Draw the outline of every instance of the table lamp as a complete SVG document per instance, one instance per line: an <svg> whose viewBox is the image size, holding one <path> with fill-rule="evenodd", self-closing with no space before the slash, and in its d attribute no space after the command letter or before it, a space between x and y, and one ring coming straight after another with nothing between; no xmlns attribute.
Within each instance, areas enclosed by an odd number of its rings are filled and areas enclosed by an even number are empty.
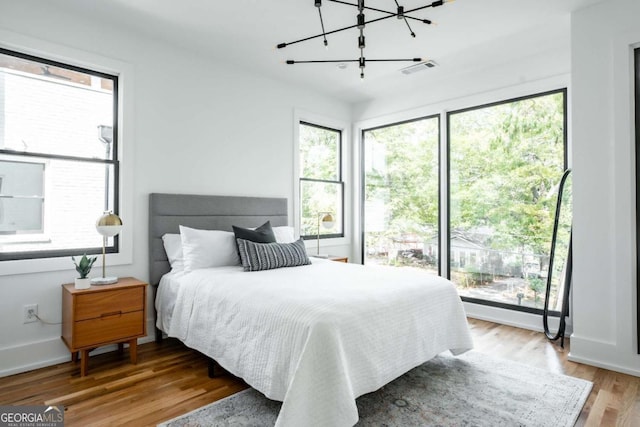
<svg viewBox="0 0 640 427"><path fill-rule="evenodd" d="M110 212L106 212L96 221L96 228L99 234L103 236L102 267L102 277L92 278L90 283L93 285L103 285L117 283L118 279L117 277L106 277L106 246L108 237L116 236L122 230L122 220L116 215Z"/></svg>

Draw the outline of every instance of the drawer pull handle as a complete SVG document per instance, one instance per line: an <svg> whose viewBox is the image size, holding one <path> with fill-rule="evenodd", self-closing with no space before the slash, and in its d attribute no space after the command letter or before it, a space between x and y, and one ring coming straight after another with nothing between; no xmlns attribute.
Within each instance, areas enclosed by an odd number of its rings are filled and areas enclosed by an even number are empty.
<svg viewBox="0 0 640 427"><path fill-rule="evenodd" d="M106 317L114 316L118 315L118 316L122 314L122 310L118 311L106 313L101 314L100 318L101 317L103 318Z"/></svg>

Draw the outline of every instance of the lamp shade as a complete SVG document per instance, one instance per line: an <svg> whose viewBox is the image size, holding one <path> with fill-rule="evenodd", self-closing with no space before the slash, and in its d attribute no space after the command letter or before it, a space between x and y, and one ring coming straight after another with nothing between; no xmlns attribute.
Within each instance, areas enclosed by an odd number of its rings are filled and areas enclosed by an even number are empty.
<svg viewBox="0 0 640 427"><path fill-rule="evenodd" d="M105 213L97 220L96 224L96 228L99 234L105 237L111 237L117 235L121 230L123 225L121 220L118 215L111 213Z"/></svg>
<svg viewBox="0 0 640 427"><path fill-rule="evenodd" d="M321 222L322 226L327 229L328 229L332 228L335 224L335 220L332 214L331 213L327 213L322 217Z"/></svg>
<svg viewBox="0 0 640 427"><path fill-rule="evenodd" d="M119 279L116 277L106 277L106 250L107 238L115 236L122 230L122 221L119 216L110 212L106 212L100 217L99 217L96 223L96 229L99 234L103 236L102 265L102 277L95 278L91 279L91 285L103 285L116 283Z"/></svg>

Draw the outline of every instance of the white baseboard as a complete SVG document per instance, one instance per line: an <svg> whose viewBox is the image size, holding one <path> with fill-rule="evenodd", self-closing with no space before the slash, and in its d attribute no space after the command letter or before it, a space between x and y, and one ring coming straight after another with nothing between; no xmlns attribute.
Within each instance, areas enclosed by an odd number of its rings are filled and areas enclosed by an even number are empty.
<svg viewBox="0 0 640 427"><path fill-rule="evenodd" d="M568 360L631 375L640 377L640 356L631 351L621 349L614 343L598 341L574 335L571 335L571 350L568 356Z"/></svg>
<svg viewBox="0 0 640 427"><path fill-rule="evenodd" d="M70 360L70 353L60 338L54 339L50 339L7 348L0 349L0 359L2 362L0 370L0 377L8 376L65 362Z"/></svg>
<svg viewBox="0 0 640 427"><path fill-rule="evenodd" d="M57 337L0 349L0 378L62 363L69 362L71 358L70 352L60 337ZM138 343L141 344L154 341L154 328L155 324L153 319L147 319L147 336L138 339ZM95 355L117 350L117 345L109 345L97 349L90 354Z"/></svg>
<svg viewBox="0 0 640 427"><path fill-rule="evenodd" d="M640 377L640 369L636 369L618 365L613 363L605 362L578 356L574 355L570 352L567 357L569 361L580 363L593 366L634 376Z"/></svg>

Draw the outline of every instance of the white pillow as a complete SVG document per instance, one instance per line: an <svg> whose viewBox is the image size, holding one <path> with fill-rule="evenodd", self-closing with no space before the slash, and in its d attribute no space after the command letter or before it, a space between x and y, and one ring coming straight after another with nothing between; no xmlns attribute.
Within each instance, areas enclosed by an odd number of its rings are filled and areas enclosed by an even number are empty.
<svg viewBox="0 0 640 427"><path fill-rule="evenodd" d="M240 261L236 247L234 233L220 230L201 230L191 228L179 225L184 259L184 269L188 272L198 269L225 266L240 265Z"/></svg>
<svg viewBox="0 0 640 427"><path fill-rule="evenodd" d="M277 243L292 243L296 241L294 233L294 228L290 226L279 226L277 227L272 227L273 232Z"/></svg>
<svg viewBox="0 0 640 427"><path fill-rule="evenodd" d="M184 270L184 262L182 245L181 236L180 234L164 234L162 237L163 243L167 257L173 271Z"/></svg>

